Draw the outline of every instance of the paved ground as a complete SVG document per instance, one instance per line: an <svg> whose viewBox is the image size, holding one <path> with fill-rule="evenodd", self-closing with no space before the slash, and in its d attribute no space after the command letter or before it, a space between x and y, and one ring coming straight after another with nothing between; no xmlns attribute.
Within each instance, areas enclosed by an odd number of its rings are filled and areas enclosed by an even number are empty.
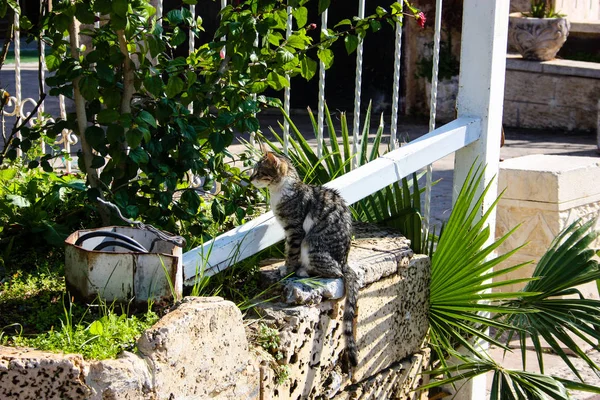
<svg viewBox="0 0 600 400"><path fill-rule="evenodd" d="M501 158L506 159L531 154L558 154L578 156L600 157L596 151L596 139L594 135L588 134L574 134L560 131L555 132L507 129L505 146L501 150ZM432 218L434 223L447 220L451 208L452 188L452 176L454 160L452 155L437 161L434 165L434 180L441 179L440 183L434 186L432 194ZM404 119L399 122L399 138L413 139L427 133L427 125L425 120ZM27 65L23 72L22 80L24 87L23 98L30 97L37 99L37 70ZM549 354L545 356L546 373L554 375L574 378L562 361L556 356ZM10 93L14 93L14 72L8 65L0 71L0 87L6 88ZM314 138L310 122L306 116L297 115L293 118L303 133L309 138ZM584 374L587 383L600 385L600 379L594 374L588 372L583 363L575 361L578 368ZM520 368L520 354L510 354L502 361L507 368ZM282 119L275 116L262 116L261 125L266 132L268 126L277 127L277 120ZM47 102L46 109L54 115L58 115L58 102L51 97ZM600 396L594 396L582 393L574 393L574 399L593 399L600 400ZM492 354L495 359L502 359L502 352L497 349L492 349ZM528 366L533 370L535 365L532 351L528 354L529 359ZM600 363L600 353L593 351L590 355L596 362ZM8 130L14 121L10 118L6 118L5 123ZM373 121L372 126L376 126L379 121ZM236 145L235 149L241 148Z"/></svg>

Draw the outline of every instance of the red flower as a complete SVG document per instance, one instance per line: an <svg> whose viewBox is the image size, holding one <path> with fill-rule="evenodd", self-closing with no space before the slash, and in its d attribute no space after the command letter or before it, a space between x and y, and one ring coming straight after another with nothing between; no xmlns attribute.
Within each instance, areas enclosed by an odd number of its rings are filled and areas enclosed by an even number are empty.
<svg viewBox="0 0 600 400"><path fill-rule="evenodd" d="M317 27L316 23L312 23L308 25L306 29L307 30L313 30L317 28Z"/></svg>
<svg viewBox="0 0 600 400"><path fill-rule="evenodd" d="M220 53L219 54L221 59L225 59L226 54L225 47L223 47L220 51Z"/></svg>
<svg viewBox="0 0 600 400"><path fill-rule="evenodd" d="M425 27L426 18L424 13L423 12L419 12L416 16L416 20L420 27L423 28Z"/></svg>

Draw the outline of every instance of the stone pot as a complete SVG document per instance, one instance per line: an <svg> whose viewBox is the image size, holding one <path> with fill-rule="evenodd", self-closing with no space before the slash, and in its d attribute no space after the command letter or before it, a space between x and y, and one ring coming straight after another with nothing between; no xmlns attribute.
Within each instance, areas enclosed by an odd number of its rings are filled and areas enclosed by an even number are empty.
<svg viewBox="0 0 600 400"><path fill-rule="evenodd" d="M524 59L541 61L545 61L553 59L567 39L570 27L569 21L565 18L535 18L525 17L521 12L511 13L509 17L508 40L510 47L515 49L522 55Z"/></svg>

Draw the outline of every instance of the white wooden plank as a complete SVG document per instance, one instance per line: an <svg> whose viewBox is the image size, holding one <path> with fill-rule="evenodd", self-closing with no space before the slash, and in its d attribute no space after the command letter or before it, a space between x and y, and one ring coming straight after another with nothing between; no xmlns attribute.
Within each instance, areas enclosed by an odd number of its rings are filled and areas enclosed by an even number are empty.
<svg viewBox="0 0 600 400"><path fill-rule="evenodd" d="M471 118L461 118L441 127L436 130L413 141L408 144L385 155L330 182L326 186L338 189L347 202L351 204L393 183L435 161L477 140L480 133L479 120ZM284 231L270 211L260 217L230 231L203 245L186 252L183 256L184 276L186 280L193 278L197 271L204 269L206 275L211 275L225 269L230 265L246 258L284 239Z"/></svg>

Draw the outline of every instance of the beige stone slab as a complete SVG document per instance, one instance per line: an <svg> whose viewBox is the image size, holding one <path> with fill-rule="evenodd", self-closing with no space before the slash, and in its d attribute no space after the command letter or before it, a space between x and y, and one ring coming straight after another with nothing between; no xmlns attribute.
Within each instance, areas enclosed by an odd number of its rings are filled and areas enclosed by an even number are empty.
<svg viewBox="0 0 600 400"><path fill-rule="evenodd" d="M600 162L597 158L556 155L535 154L521 157L512 158L501 163L499 174L499 190L506 188L503 198L512 199L543 202L548 203L561 203L583 198L591 197L600 193Z"/></svg>

